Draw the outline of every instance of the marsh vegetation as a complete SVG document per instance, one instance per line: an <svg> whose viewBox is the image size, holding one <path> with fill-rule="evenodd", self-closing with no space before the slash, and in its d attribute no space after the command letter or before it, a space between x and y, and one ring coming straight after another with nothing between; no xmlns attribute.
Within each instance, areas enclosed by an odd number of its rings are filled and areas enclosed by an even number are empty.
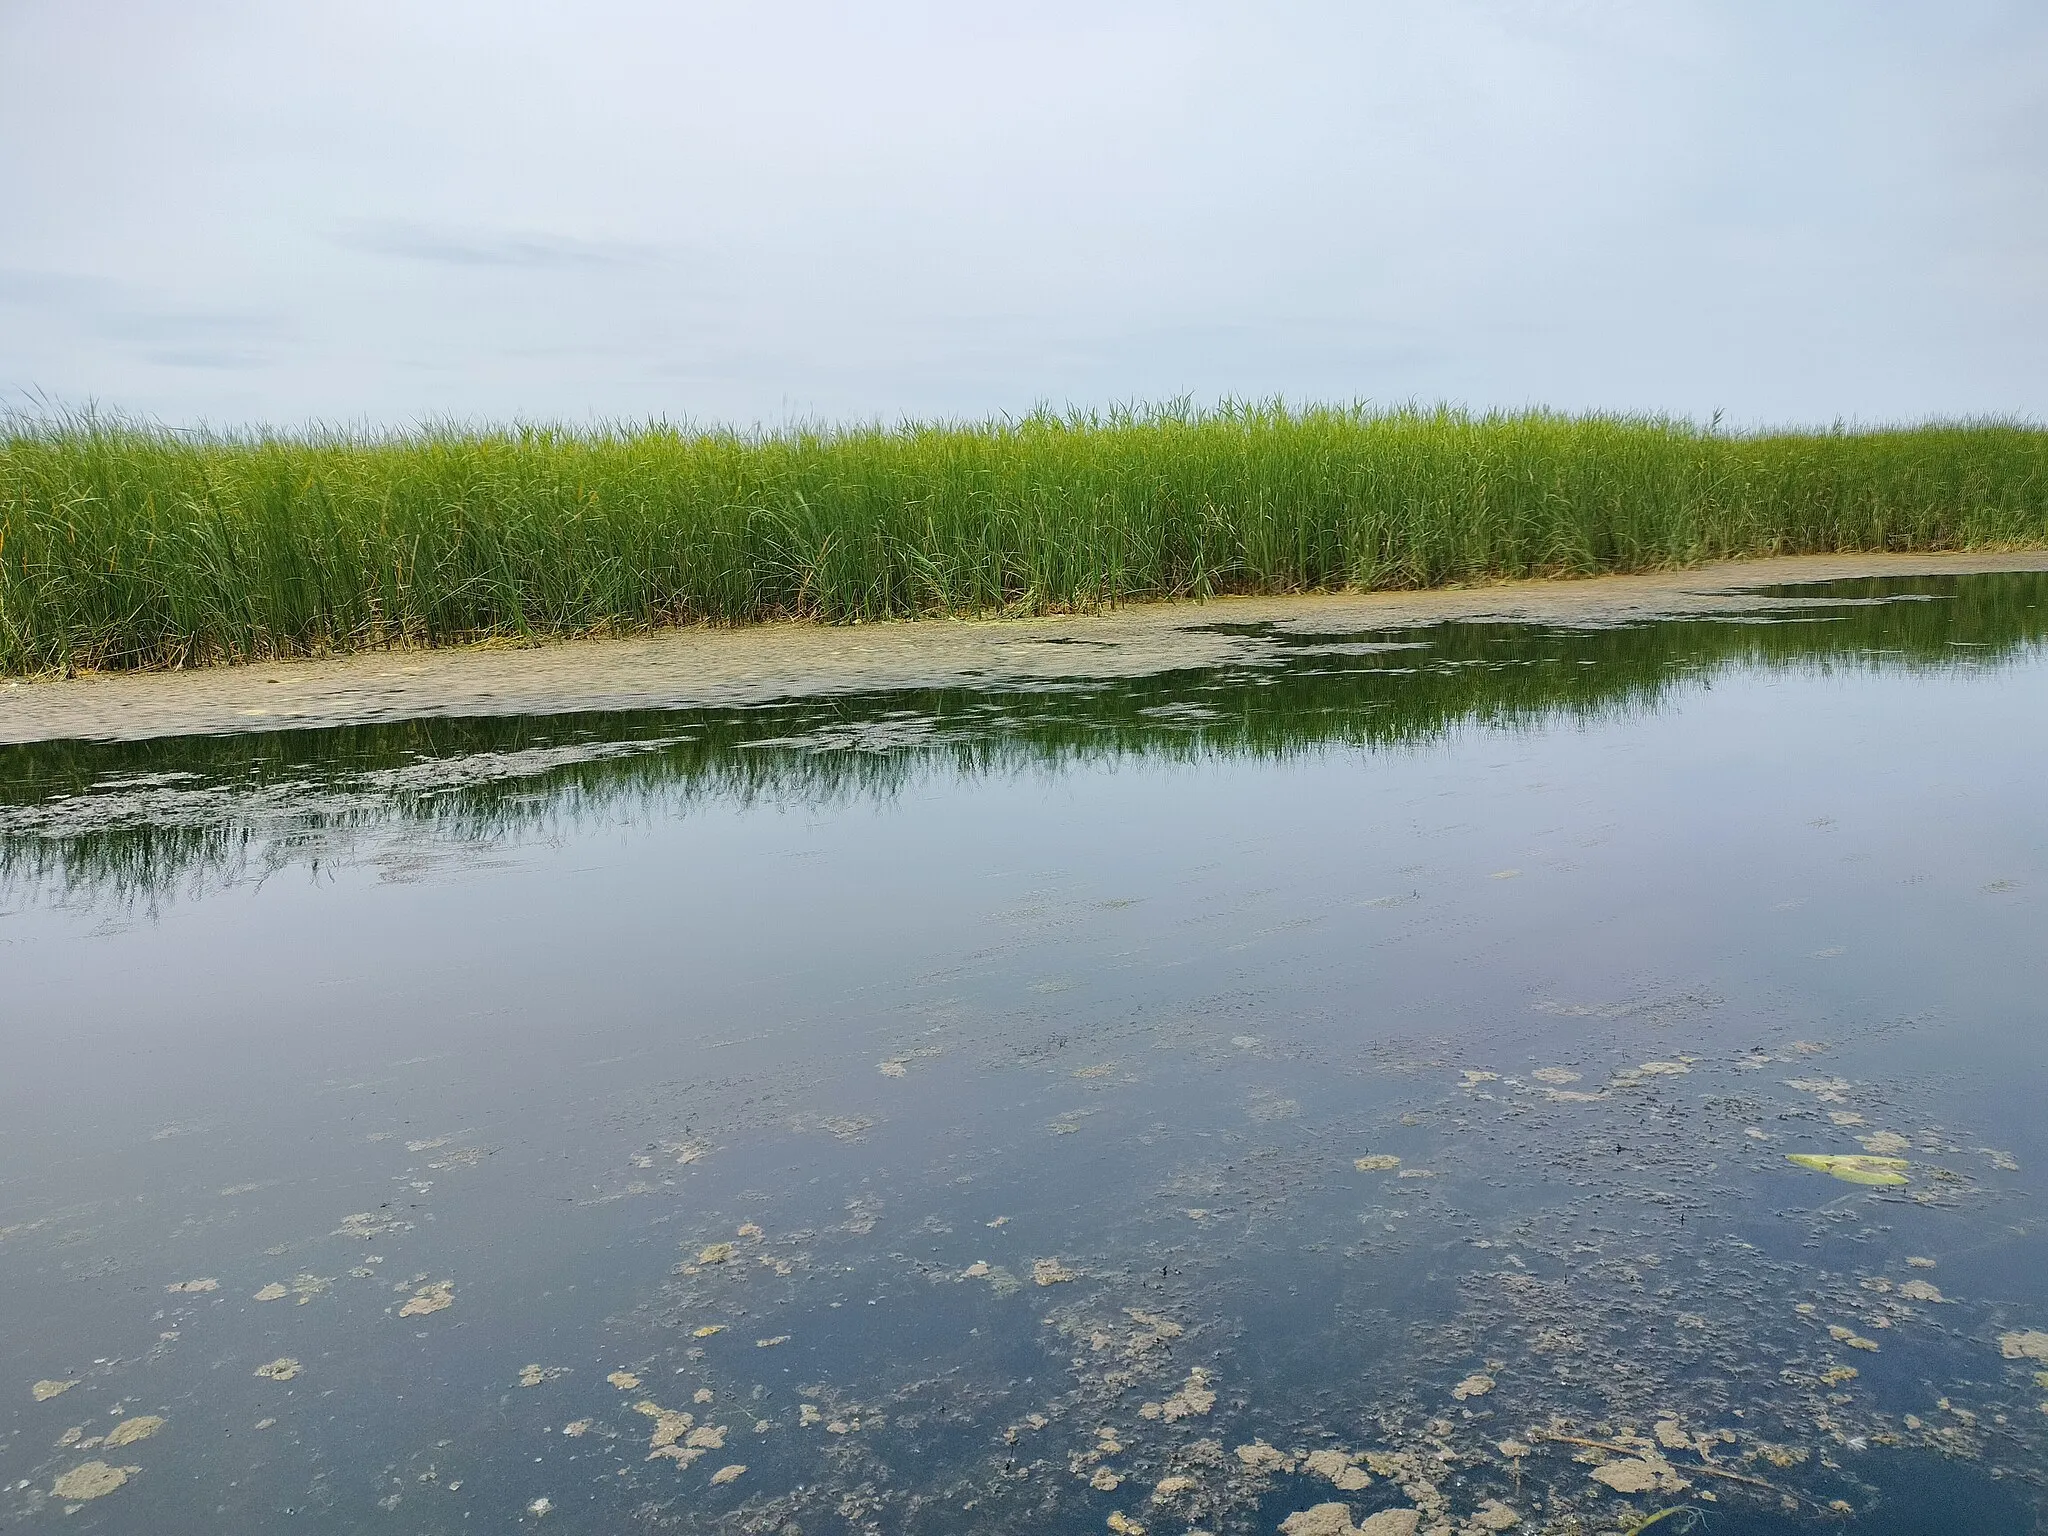
<svg viewBox="0 0 2048 1536"><path fill-rule="evenodd" d="M0 671L169 666L359 649L791 618L829 621L1084 609L1134 600L1351 588L1418 587L1507 577L1640 570L1736 556L1844 551L1959 549L2048 543L2048 431L2010 423L1931 425L1885 430L1731 433L1668 420L1269 405L753 434L671 428L431 430L389 435L190 435L101 422L17 423L0 440Z"/></svg>

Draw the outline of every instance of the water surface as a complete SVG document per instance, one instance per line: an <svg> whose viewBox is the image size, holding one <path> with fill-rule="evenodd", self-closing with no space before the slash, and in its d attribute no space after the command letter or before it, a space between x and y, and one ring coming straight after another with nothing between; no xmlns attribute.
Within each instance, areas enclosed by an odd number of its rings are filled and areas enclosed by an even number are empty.
<svg viewBox="0 0 2048 1536"><path fill-rule="evenodd" d="M0 751L0 1478L0 1527L305 1531L1266 1532L1317 1504L1419 1512L1422 1531L1615 1531L1681 1505L1656 1531L2033 1531L2047 1517L2048 1231L2033 1175L2043 1163L2048 577L2032 574L1802 587L1797 610L1574 630L1478 623L1271 641L1244 665L1136 679L642 714L487 720ZM1904 1184L1857 1185L1787 1161L1787 1153L1900 1158Z"/></svg>

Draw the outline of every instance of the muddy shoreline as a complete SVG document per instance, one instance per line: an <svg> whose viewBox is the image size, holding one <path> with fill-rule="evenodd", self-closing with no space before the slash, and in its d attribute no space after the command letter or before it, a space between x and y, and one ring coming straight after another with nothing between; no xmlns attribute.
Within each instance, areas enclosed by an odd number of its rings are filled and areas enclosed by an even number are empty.
<svg viewBox="0 0 2048 1536"><path fill-rule="evenodd" d="M1348 633L1450 620L1498 619L1573 624L1626 622L1660 616L1745 611L1801 599L1758 600L1756 587L1851 578L2048 570L2048 550L1997 553L1810 556L1728 563L1680 571L1414 591L1324 594L1133 605L1105 613L1025 619L926 620L843 627L793 625L677 630L624 638L365 653L326 659L12 682L0 687L0 745L56 740L138 740L168 736L332 727L416 719L725 706L906 688L1005 687L1058 678L1118 678L1227 663L1251 643L1238 629L1258 625L1307 635Z"/></svg>

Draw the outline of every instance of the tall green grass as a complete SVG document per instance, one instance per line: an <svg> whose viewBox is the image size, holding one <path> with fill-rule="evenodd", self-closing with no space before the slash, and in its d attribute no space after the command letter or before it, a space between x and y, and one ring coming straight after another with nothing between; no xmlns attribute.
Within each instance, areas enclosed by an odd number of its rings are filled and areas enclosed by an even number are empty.
<svg viewBox="0 0 2048 1536"><path fill-rule="evenodd" d="M0 437L0 670L182 665L359 648L794 618L828 620L1091 608L1133 599L1439 584L1514 576L1650 569L1737 555L2048 544L2048 430L2016 424L1929 425L1892 430L1726 434L1668 420L1266 406L1031 417L998 423L739 434L672 429L424 431L383 436L184 435L86 419L16 424Z"/></svg>

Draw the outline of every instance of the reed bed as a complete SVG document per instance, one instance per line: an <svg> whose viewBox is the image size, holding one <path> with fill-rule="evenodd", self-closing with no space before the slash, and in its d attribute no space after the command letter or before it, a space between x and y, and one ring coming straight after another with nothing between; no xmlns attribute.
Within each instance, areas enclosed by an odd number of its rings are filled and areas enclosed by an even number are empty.
<svg viewBox="0 0 2048 1536"><path fill-rule="evenodd" d="M742 433L671 427L195 435L86 418L17 422L0 434L0 670L16 673L194 665L395 645L432 645L790 619L826 621L1088 609L1137 600L1451 583L1671 567L1731 556L2048 545L2048 430L2012 422L1933 424L1881 430L1736 433L1652 418L1274 406L1034 415L1013 421Z"/></svg>

